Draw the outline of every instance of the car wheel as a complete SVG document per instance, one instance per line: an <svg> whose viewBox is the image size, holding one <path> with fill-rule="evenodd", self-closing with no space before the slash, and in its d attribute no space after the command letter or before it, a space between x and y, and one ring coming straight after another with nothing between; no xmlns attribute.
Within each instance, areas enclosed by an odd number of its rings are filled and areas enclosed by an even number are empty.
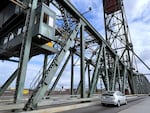
<svg viewBox="0 0 150 113"><path fill-rule="evenodd" d="M103 103L100 104L103 106L105 106L105 104Z"/></svg>
<svg viewBox="0 0 150 113"><path fill-rule="evenodd" d="M117 106L120 107L120 101L118 101Z"/></svg>

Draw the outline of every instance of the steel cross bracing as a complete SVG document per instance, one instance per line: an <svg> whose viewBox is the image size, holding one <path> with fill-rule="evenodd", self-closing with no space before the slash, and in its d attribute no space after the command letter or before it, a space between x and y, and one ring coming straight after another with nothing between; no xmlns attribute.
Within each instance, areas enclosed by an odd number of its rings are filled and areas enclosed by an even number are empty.
<svg viewBox="0 0 150 113"><path fill-rule="evenodd" d="M114 54L109 54L112 52L113 53L114 53L113 51L107 44L100 35L100 37L99 38L99 33L97 38L96 36L97 39L101 39L97 41L98 45L101 45L102 43L102 49L100 46L99 49L93 53L92 54L93 58L95 57L93 55L94 53L97 58L96 62L95 67L92 79L91 84L89 89L90 91L88 95L90 97L93 93L95 89L97 82L99 76L97 75L102 74L103 74L103 79L104 77L107 82L107 88L109 91L109 80L107 80L111 78L112 77L107 74L109 73L113 73L114 77L113 75L114 80L113 78L112 84L117 84L116 83L116 81L119 81L119 87L122 88L121 84L120 83L120 73L121 69L119 69L119 65L117 68L117 64L119 63L119 60L115 57L118 55ZM58 53L58 58L56 55L56 61L55 58L53 62L56 62L56 65L52 63L52 64L49 69L48 67L48 72L51 73L49 76L48 73L45 79L41 79L41 82L40 82L27 103L24 109L26 110L31 109L35 109L39 100L43 97L45 93L47 88L48 88L48 85L52 79L52 78L54 75L59 66L58 67L57 60L58 60L62 59L67 50L66 49L64 53L63 49L60 53L60 56ZM85 28L85 32L87 29L87 34L90 34L91 37L95 39L95 34L91 33L92 31L93 30L94 30L93 32L97 34L97 33L93 28L81 15L77 13L77 14L79 18L75 18L79 20L81 19L83 21L79 21L83 23L85 27ZM112 60L112 65L111 63L110 68L114 68L112 70L106 68L107 63L108 59L103 57L102 53L104 52L104 56L106 51L109 51L106 53L111 55L109 55L109 59ZM84 80L85 82L84 75L85 73L81 71L81 76L83 76L83 78L81 77L83 79L81 83L82 83L81 87L82 91L81 97L84 97L85 94L84 89L85 91ZM81 41L83 36L83 30L81 28L80 35L80 39L76 39ZM80 52L80 57L83 57L82 59L84 59L84 57L82 50ZM118 68L118 78L117 80L116 73L116 72ZM69 46L70 43L66 43L64 47ZM80 42L76 43L74 44L78 44L79 43L79 46L83 46ZM103 51L103 47L105 44L105 51ZM67 1L63 1L62 3L67 3ZM110 72L114 69L115 69L115 72ZM111 89L115 89L115 85L113 85L113 88ZM88 28L86 28L86 27L89 27L90 30L88 32ZM101 69L104 69L104 71L101 71ZM68 7L65 7L67 11L67 9ZM75 36L73 34L74 38L75 40ZM123 65L121 63L122 67L123 69ZM83 64L83 61L80 63ZM84 67L84 66L81 65L81 67ZM104 73L107 73L105 76ZM61 2L59 1L59 5ZM70 5L72 4L68 4L66 5ZM69 8L73 7L74 6L69 7ZM71 9L75 11L77 10ZM104 63L103 61L105 61L105 64ZM75 49L78 50L78 48ZM89 59L92 60L94 60L93 59ZM104 67L104 65L105 66L105 70ZM54 67L55 71L53 69ZM83 71L84 68L82 68ZM54 1L57 2L58 2L58 1ZM98 55L96 54L99 53ZM53 73L53 75L51 74ZM63 15L64 17L64 14ZM66 23L66 20L65 21ZM89 25L91 26L88 26ZM86 44L86 41L85 42ZM68 48L69 50L69 47ZM116 65L113 65L114 64ZM100 72L102 73L99 73Z"/></svg>
<svg viewBox="0 0 150 113"><path fill-rule="evenodd" d="M132 67L133 65L132 57L132 53L131 50L133 50L133 45L131 41L128 27L127 22L125 15L124 9L123 2L122 0L115 0L114 3L110 3L110 6L108 5L111 0L103 0L104 14L105 27L106 35L106 40L109 44L119 56L121 61L123 61L128 67Z"/></svg>
<svg viewBox="0 0 150 113"><path fill-rule="evenodd" d="M27 109L35 109L34 106L35 108L38 102L44 95L52 79L59 67L59 65L65 56L65 53L66 55L68 49L70 48L73 41L74 41L74 37L75 38L80 27L80 24L76 26L75 30L72 31L72 32L68 38L65 44L62 48L61 50L54 59L50 66L49 67L46 71L45 73L46 75L44 79L43 77L35 89L31 97L28 101L24 109L26 110Z"/></svg>
<svg viewBox="0 0 150 113"><path fill-rule="evenodd" d="M71 10L69 8L68 12L70 10L70 12L75 13ZM94 41L94 39L91 39L91 41L89 41L90 42ZM95 57L93 55L95 54L92 54L93 59ZM91 30L89 31L87 32L89 32L93 31ZM78 18L77 14L76 17ZM83 20L85 21L84 18ZM88 26L87 24L86 27ZM87 21L86 23L88 23ZM97 41L96 39L95 41ZM86 43L86 41L84 42ZM81 16L81 18L82 18L82 17ZM88 40L87 42L88 43ZM93 53L94 53L94 52L93 51ZM92 59L91 58L91 60L92 60ZM106 65L107 65L107 64L106 63ZM107 71L106 72L107 74Z"/></svg>
<svg viewBox="0 0 150 113"><path fill-rule="evenodd" d="M132 62L128 50L132 50L132 47L128 38L128 33L127 24L122 22L121 20L125 18L122 14L120 19L117 15L112 14L111 16L105 15L109 21L106 20L105 23L106 27L109 27L106 36L106 41L84 17L80 13L68 0L43 0L39 1L33 0L34 4L25 5L26 6L30 6L24 11L28 10L31 11L31 16L25 20L31 23L29 27L22 23L14 29L17 31L20 27L26 28L27 37L23 37L24 31L20 33L20 35L11 40L7 43L4 38L5 34L9 33L8 31L4 34L0 36L0 43L4 41L0 47L4 49L0 53L0 59L8 59L12 56L19 57L19 65L23 68L18 67L12 75L0 89L0 96L4 92L16 77L18 78L16 85L15 102L19 102L23 97L22 91L24 87L24 80L26 76L26 70L27 64L30 58L39 54L43 54L45 55L42 72L39 75L35 81L34 86L33 92L31 96L25 105L24 110L29 110L37 108L38 103L46 95L47 89L49 97L51 93L54 90L60 79L60 77L63 77L63 73L68 62L71 58L71 90L70 94L80 94L80 98L91 97L93 93L95 93L99 79L102 78L106 90L119 90L125 93L125 89L129 86L127 85L130 84L131 89L138 93L146 93L149 89L149 83L145 77L140 74L136 74L131 70ZM55 33L51 32L48 37L41 33L36 35L32 35L31 30L35 31L35 27L31 27L31 24L36 25L39 16L34 16L41 13L35 11L43 11L53 16L54 14L48 6L49 4L55 6L60 13L60 14L56 20L57 27L53 26L52 23L48 23L48 15L43 14L39 19L41 23L39 24L44 26L49 32L55 29ZM74 69L77 61L79 63L80 71L81 72L77 74L80 76L78 87L74 92L74 79L75 73ZM13 55L8 48L13 47L8 44L12 41L16 42L19 38L20 40L13 46L15 47L21 48L17 50L12 48L11 50L15 51ZM116 48L113 44L116 39L120 41L123 46L124 42L127 45ZM25 39L31 46L28 51L26 51L27 45L21 42ZM88 77L88 92L86 92L86 82L85 78ZM114 20L119 20L117 24L112 24L112 19L114 16ZM47 46L48 41L54 44L51 47ZM56 80L52 83L53 76L56 76ZM51 60L48 64L48 56L51 56ZM113 32L115 26L117 26L118 30ZM123 29L123 34L120 33L121 29ZM129 54L128 58L123 56ZM29 58L24 59L27 54ZM21 1L26 4L27 4L27 1ZM8 54L9 52L8 57L5 53L5 50ZM19 55L21 50L22 50L21 54L20 58ZM43 26L38 29L42 30ZM114 36L119 38L113 39ZM79 61L75 59L79 57ZM15 30L10 30L12 33ZM51 24L47 26L44 24ZM22 47L26 48L26 49L21 49ZM28 17L27 13L24 14ZM120 51L121 48L124 51ZM129 79L130 76L133 79ZM40 9L42 6L43 10ZM41 3L47 3L45 4L41 4ZM49 86L51 86L49 91ZM134 84L138 84L137 86ZM122 25L126 24L125 26Z"/></svg>
<svg viewBox="0 0 150 113"><path fill-rule="evenodd" d="M136 66L136 62L134 62L135 54L134 55L133 45L130 36L129 29L127 23L127 21L124 9L123 0L114 0L112 3L112 0L103 0L104 17L105 27L106 40L113 50L118 54L120 61L122 61L127 67L130 71L127 75L127 77L130 87L130 91L131 89L132 93L136 93L136 84L134 81L134 76L133 78L135 72L138 71L135 66ZM136 74L138 74L137 72ZM115 77L114 78L115 80ZM114 83L113 84L114 86Z"/></svg>

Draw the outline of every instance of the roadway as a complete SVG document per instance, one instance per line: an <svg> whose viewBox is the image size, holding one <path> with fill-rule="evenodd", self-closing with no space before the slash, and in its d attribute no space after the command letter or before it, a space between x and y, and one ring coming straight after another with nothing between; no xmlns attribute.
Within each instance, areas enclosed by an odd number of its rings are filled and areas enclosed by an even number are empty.
<svg viewBox="0 0 150 113"><path fill-rule="evenodd" d="M106 106L102 106L101 104L93 105L95 106L90 106L86 107L73 110L72 110L61 112L58 113L149 113L150 109L149 104L150 106L150 97L145 97L147 98L141 98L128 100L128 104L127 105L123 105L119 107L117 107L112 105ZM149 112L146 112L147 111Z"/></svg>
<svg viewBox="0 0 150 113"><path fill-rule="evenodd" d="M145 105L149 105L150 105L150 97L144 95L140 96L132 96L132 95L127 97L128 101L128 103L127 105L123 105L119 107L113 106L102 106L99 97L98 99L96 95L95 98L83 99L78 99L65 97L67 98L67 101L65 102L66 99L64 98L65 99L54 98L54 101L48 99L48 100L43 101L44 103L39 104L39 108L37 110L31 111L24 111L20 110L22 109L24 105L20 104L13 105L9 104L10 103L4 104L0 103L0 113L8 113L12 112L13 109L15 109L20 113L20 112L23 113L134 113L131 111L136 110L138 111L142 110L141 108L142 105L144 109L149 109L146 111L150 111L150 107ZM128 108L132 108L133 105L134 109L130 109ZM135 113L139 113L138 112L134 111ZM146 113L150 113L148 112L143 112ZM147 101L146 104L145 103L145 101ZM139 112L140 113L143 113L141 112L143 111ZM138 106L137 107L137 108L134 107ZM54 103L55 101L55 105ZM129 111L126 111L127 110Z"/></svg>

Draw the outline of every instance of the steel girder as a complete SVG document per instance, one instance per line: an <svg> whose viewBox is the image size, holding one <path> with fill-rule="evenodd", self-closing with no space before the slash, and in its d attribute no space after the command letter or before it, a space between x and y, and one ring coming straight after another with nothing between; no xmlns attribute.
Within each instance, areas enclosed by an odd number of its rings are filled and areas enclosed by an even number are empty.
<svg viewBox="0 0 150 113"><path fill-rule="evenodd" d="M109 86L109 84L113 83L113 87L114 87L116 83L115 81L117 80L119 85L124 85L122 84L121 83L121 78L124 78L122 77L126 75L120 72L124 69L127 69L129 73L130 72L130 68L124 68L128 63L126 63L122 60L120 59L124 56L120 56L115 67L113 64L115 60L115 56L117 56L116 51L112 50L115 48L112 49L108 43L103 39L101 35L100 36L98 32L97 34L97 32L89 23L74 7L75 6L72 6L70 2L66 0L61 1L55 0L57 1L53 1L53 3L54 5L58 3L62 5L72 16L73 19L74 17L76 21L77 20L81 19L85 24L85 28L86 32L90 34L91 35L92 35L93 40L89 41L92 42L100 44L102 41L106 46L105 48L107 52L106 54L107 54L104 59L105 59L106 63L105 61L106 66L105 64L106 68L108 65L109 67L106 71L106 75L108 75L108 77L105 77L104 73L103 76L105 82L106 80L105 84ZM116 76L114 72L110 72L114 69L118 71L117 72L118 77L116 79L115 76ZM124 52L127 50L123 51L123 54L125 54ZM131 63L129 59L129 65ZM128 40L126 36L125 38L127 40ZM133 48L129 48L127 49L131 49ZM113 79L112 77L114 77L114 81ZM112 79L113 81L113 82L111 81ZM121 87L120 89L122 89ZM85 42L86 44L86 41ZM109 62L110 61L112 62ZM106 83L107 82L109 83ZM112 91L112 88L111 89Z"/></svg>
<svg viewBox="0 0 150 113"><path fill-rule="evenodd" d="M80 65L81 71L80 72L81 78L81 82L80 80L81 84L81 98L84 98L85 96L85 69L84 71L85 67L85 52L84 54L85 50L84 42L85 44L84 37L84 25L85 27L84 22L81 21L82 27L81 25L80 32L80 46L81 56Z"/></svg>
<svg viewBox="0 0 150 113"><path fill-rule="evenodd" d="M118 36L124 39L120 39L121 43L122 43L123 47L117 48L116 47L114 51L114 48L109 44L105 41L104 40L97 32L88 22L85 18L81 15L80 14L67 0L59 1L55 0L58 2L63 5L64 8L71 14L72 14L73 18L75 18L77 21L80 17L85 24L85 28L87 32L91 35L92 33L93 40L90 40L96 43L104 42L106 45L107 54L111 54L110 56L114 58L111 59L115 59L114 55L115 56L119 55L118 65L116 69L121 71L117 71L118 75L117 79L119 84L121 85L122 85L125 90L125 86L124 83L128 83L129 82L129 85L132 80L133 71L132 64L133 64L132 59L132 55L133 48L132 44L131 39L128 38L129 34L128 27L127 28L127 23L122 23L126 21L125 15L121 15L125 13L123 8L122 10L123 7L121 7L121 10L123 13L118 15L120 16L118 17L117 18L117 14L113 17L117 20L118 19L119 21L119 23L118 23L120 27L118 30L117 35ZM120 55L119 51L116 55L116 51L117 49L119 50L120 48L124 50L122 52ZM109 58L105 60L108 62L106 62L108 66L112 67L111 64L110 62L109 64ZM134 88L131 87L134 87L134 83L132 86L130 86L133 93ZM129 81L128 82L125 82L125 81L121 84L121 80L122 81L125 80ZM109 75L109 79L113 78L112 77L111 74ZM105 72L111 73L109 69ZM123 57L126 55L128 55L128 58ZM122 6L123 2L121 0L121 5ZM126 44L124 47L124 42L126 42ZM125 32L123 33L119 34L121 33L119 32ZM123 71L124 70L126 70L128 70L123 72ZM126 85L127 88L129 86L127 85ZM113 39L112 43L114 41ZM108 58L109 56L109 55L107 56ZM125 72L126 72L126 76L125 73ZM116 25L115 23L114 25ZM114 67L113 69L115 69ZM107 82L106 84L108 84ZM109 84L111 84L110 82ZM122 26L123 25L125 26ZM97 38L98 37L100 38ZM121 41L122 40L124 41ZM86 41L85 42L86 44Z"/></svg>
<svg viewBox="0 0 150 113"><path fill-rule="evenodd" d="M103 43L100 50L99 48L98 58L97 59L95 68L91 82L91 83L88 96L89 98L91 95L91 93L92 95L97 84L97 80L99 76L98 71L99 73L99 69L101 65L101 59L103 56L102 55L104 47L104 45Z"/></svg>
<svg viewBox="0 0 150 113"><path fill-rule="evenodd" d="M73 51L74 49L72 49L74 48L70 49L71 54L70 52L71 56L71 90L70 94L73 95L74 93L73 88L74 90L74 52Z"/></svg>
<svg viewBox="0 0 150 113"><path fill-rule="evenodd" d="M46 76L46 78L41 80L41 81L37 87L34 91L31 97L27 103L25 107L26 110L31 109L35 109L39 100L43 97L47 88L49 83L48 81L51 81L52 77L53 77L55 73L53 69L51 68L56 67L55 68L55 69L59 67L59 65L55 67L55 65L54 66L52 62L52 66L48 71L52 72L51 73L50 77ZM92 34L92 38L96 39L96 41L97 45L100 45L102 42L105 47L105 51L106 49L108 54L109 52L111 55L109 56L116 56L115 52L113 52L113 51L107 44L104 40L96 31L83 17L82 21L82 25L83 23L85 27L85 31L91 34ZM94 92L96 83L97 83L98 72L99 72L98 70L102 70L98 68L100 67L96 65L94 66L97 66L96 70L97 70L96 72L92 78L93 81L96 81L94 82L89 83L92 84L90 89L92 92L88 95L90 95ZM84 89L85 91L84 81L84 77L80 80L83 82L83 84L80 86L84 88L83 89L81 88L82 89L81 92L81 97L84 97ZM81 59L83 59L81 64L83 64L84 60L85 60L84 55L83 50L81 50L80 56L84 57ZM80 39L82 39L83 27L80 31L80 35L81 35ZM97 50L101 49L99 48L95 51L96 53L94 53L96 60L97 59L99 58L96 58L97 56ZM57 54L58 58L56 57L58 60L62 59L62 57L63 55L60 56L58 55ZM83 73L81 70L81 75L84 76L84 71ZM101 59L101 57L103 56L100 56L99 60L96 61L102 60ZM77 47L76 50L78 50L78 47L79 46L74 45ZM68 46L69 46L67 42L65 45ZM84 47L81 43L81 47L84 48ZM65 47L62 47L62 51L64 48ZM105 61L107 62L107 58ZM100 40L97 41L97 39L98 39ZM104 63L100 64L103 65L103 64ZM109 78L108 75L107 78ZM83 67L85 66L80 66ZM64 52L63 50L62 52ZM95 60L94 58L93 60ZM55 59L54 61L56 61ZM53 72L53 76L52 75ZM46 84L45 82L46 80ZM115 54L112 54L113 53ZM82 69L83 71L83 68ZM97 77L94 77L95 76ZM107 81L108 83L108 80Z"/></svg>
<svg viewBox="0 0 150 113"><path fill-rule="evenodd" d="M23 96L22 92L23 92L25 80L26 74L27 66L29 59L31 47L32 40L31 36L32 37L33 30L32 27L34 22L34 18L35 14L34 11L37 7L37 5L38 1L36 0L34 0L30 3L32 4L31 9L29 9L27 14L25 26L27 27L27 31L25 32L23 38L24 36L24 41L23 39L20 55L20 61L18 67L19 71L18 69L18 74L16 82L16 89L14 98L14 102L16 103L21 100Z"/></svg>

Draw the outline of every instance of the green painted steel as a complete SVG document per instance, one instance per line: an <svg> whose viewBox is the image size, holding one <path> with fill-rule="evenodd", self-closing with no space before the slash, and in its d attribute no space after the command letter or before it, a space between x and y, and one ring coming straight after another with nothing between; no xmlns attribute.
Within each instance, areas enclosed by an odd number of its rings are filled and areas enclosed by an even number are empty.
<svg viewBox="0 0 150 113"><path fill-rule="evenodd" d="M109 92L110 88L110 79L108 73L107 65L106 52L106 48L104 48L104 63L105 73L104 71L105 75L104 77L103 75L103 80L107 91L108 90Z"/></svg>
<svg viewBox="0 0 150 113"><path fill-rule="evenodd" d="M1 46L4 50L0 51L0 54L10 53L6 50L10 47L14 45L14 48L18 48L17 50L13 49L14 54L9 54L5 59L13 56L13 55L20 58L20 61L18 65L18 68L7 81L3 85L0 90L0 96L4 92L16 77L17 75L16 89L14 101L16 103L21 101L23 97L22 92L24 88L24 83L26 75L28 61L32 57L40 54L44 54L45 56L42 75L41 80L37 82L37 86L34 90L31 96L28 100L23 110L30 110L37 109L38 102L45 96L46 92L54 77L57 73L57 77L54 83L49 92L49 95L53 89L54 90L63 72L71 56L72 57L71 66L71 94L74 94L74 60L73 56L77 55L80 59L80 77L79 84L77 90L77 94L80 94L81 98L84 98L86 95L85 82L85 78L87 74L89 84L88 85L88 97L91 97L95 92L97 88L97 84L99 79L103 79L106 90L120 90L125 93L125 91L129 86L132 93L150 93L150 86L149 82L144 75L134 72L133 70L130 51L134 53L133 48L128 36L127 24L125 18L123 4L122 2L118 2L122 4L117 10L108 12L104 10L104 14L106 33L106 41L95 29L80 13L68 0L51 0L53 1L41 0L43 1L32 0L33 2L28 8L25 12L29 12L25 15L26 17L25 30L20 35L16 36L14 40ZM63 22L63 26L57 28L48 26L47 21L42 17L49 17L44 12L52 16L54 20L50 25L54 24L56 14L48 7L49 2L55 6L61 13L62 18ZM122 40L126 42L124 47L117 48L113 48L112 43L117 39ZM121 25L117 32L113 28L112 30L116 36L109 34L111 24L116 25ZM94 43L96 46L90 54L90 56L86 56L86 51L89 45L91 45ZM55 54L52 62L49 67L47 63L48 55ZM68 51L69 53L68 57L63 66L59 69L61 65L62 60L64 60L67 54ZM88 34L91 39L88 42L86 39L85 34ZM51 41L54 45L50 47L45 44ZM37 19L35 15L38 15L38 11L40 16L37 18L41 21L38 24L36 18ZM114 18L121 23L111 23ZM117 50L118 49L123 49L121 56ZM124 31L122 35L123 39L120 39L120 31ZM117 19L117 14L121 14ZM86 68L88 68L88 72L86 74ZM37 24L37 25L32 26L33 24ZM46 4L42 3L46 1ZM39 7L36 7L37 3ZM113 13L117 11L118 13ZM20 26L21 28L24 24ZM15 32L17 31L15 28ZM0 42L2 42L3 38ZM36 49L36 51L32 50ZM73 50L69 49L72 48Z"/></svg>
<svg viewBox="0 0 150 113"><path fill-rule="evenodd" d="M76 94L81 94L81 78L80 80L76 90ZM87 64L85 67L85 72L87 68Z"/></svg>
<svg viewBox="0 0 150 113"><path fill-rule="evenodd" d="M71 54L70 52L71 56L71 90L70 94L73 95L74 93L74 54L72 49L70 50Z"/></svg>
<svg viewBox="0 0 150 113"><path fill-rule="evenodd" d="M62 73L63 73L65 68L66 68L68 62L71 56L72 55L69 55L66 60L63 66L62 67L62 68L55 81L50 89L48 93L48 95L49 97L52 92L52 90L53 92L59 80L62 75Z"/></svg>
<svg viewBox="0 0 150 113"><path fill-rule="evenodd" d="M85 56L84 58L85 52L84 54L85 50L84 42L85 44L84 39L84 25L81 21L82 26L81 24L80 33L80 41L81 39L80 44L81 57L80 64L80 70L81 82L80 80L81 84L81 91L80 89L81 93L81 98L85 98Z"/></svg>
<svg viewBox="0 0 150 113"><path fill-rule="evenodd" d="M116 76L117 72L116 74L117 68L118 58L116 56L115 60L114 69L113 76L112 89L110 89L114 91L115 90L116 80Z"/></svg>
<svg viewBox="0 0 150 113"><path fill-rule="evenodd" d="M64 58L67 52L72 45L71 45L73 41L76 36L78 31L81 26L80 22L72 32L68 38L64 46L59 53L54 59L50 66L49 67L46 72L45 78L44 78L40 81L38 85L35 89L33 93L26 104L24 108L24 110L29 110L36 109L37 107L38 102L40 101L46 92L46 91L48 88L49 84L50 84L52 79L56 73L59 67L59 66Z"/></svg>
<svg viewBox="0 0 150 113"><path fill-rule="evenodd" d="M91 83L90 70L90 66L87 62L88 74L88 86L90 90Z"/></svg>
<svg viewBox="0 0 150 113"><path fill-rule="evenodd" d="M32 25L32 29L35 31L32 33L32 37L33 37L35 41L37 37L38 38L42 38L41 37L45 39L46 40L51 40L55 41L57 40L55 36L55 31L54 27L55 29L56 13L54 11L49 8L49 6L45 5L47 4L41 3L35 10L34 15L35 15L33 19L34 19L34 24Z"/></svg>
<svg viewBox="0 0 150 113"><path fill-rule="evenodd" d="M45 78L45 74L48 64L48 55L45 55L44 57L43 70L43 77L41 78Z"/></svg>
<svg viewBox="0 0 150 113"><path fill-rule="evenodd" d="M33 31L32 26L34 22L34 15L35 17L34 10L36 9L38 1L37 0L33 0L31 9L28 10L28 12L25 25L26 25L28 30L25 33L23 37L24 37L24 39L22 43L21 51L20 56L20 61L18 67L19 71L18 69L18 73L16 83L16 89L14 98L14 102L16 103L20 101L21 101L22 97L23 97L23 93L22 93L24 89L24 86L26 75L27 66L29 59L30 52L32 40L32 35Z"/></svg>
<svg viewBox="0 0 150 113"><path fill-rule="evenodd" d="M127 70L126 66L124 66L123 71L123 84L122 91L125 95L125 90L126 86L124 85L127 83L125 83L127 80L126 81L127 77Z"/></svg>
<svg viewBox="0 0 150 113"><path fill-rule="evenodd" d="M114 3L110 9L110 5L109 1L103 0L104 18L105 28L106 40L109 45L115 50L119 57L120 61L124 63L125 66L127 66L129 73L128 71L129 81L130 89L133 94L134 92L134 84L135 84L132 76L134 75L132 74L134 70L131 69L135 68L133 66L133 61L131 60L133 55L133 45L130 37L130 33L129 32L127 23L125 14L124 9L123 1L121 0L119 0L119 2ZM115 86L116 82L115 83L113 79L112 85ZM116 67L114 67L114 72L116 71ZM113 75L114 77L117 75ZM116 9L118 10L113 10ZM113 89L114 91L114 88Z"/></svg>
<svg viewBox="0 0 150 113"><path fill-rule="evenodd" d="M88 96L88 97L92 97L91 96L93 93L96 86L96 82L98 77L98 72L100 65L101 61L100 63L102 57L104 46L104 45L103 42L100 49L99 48L98 58L97 56L96 66L92 77L90 89L88 90L90 90Z"/></svg>

